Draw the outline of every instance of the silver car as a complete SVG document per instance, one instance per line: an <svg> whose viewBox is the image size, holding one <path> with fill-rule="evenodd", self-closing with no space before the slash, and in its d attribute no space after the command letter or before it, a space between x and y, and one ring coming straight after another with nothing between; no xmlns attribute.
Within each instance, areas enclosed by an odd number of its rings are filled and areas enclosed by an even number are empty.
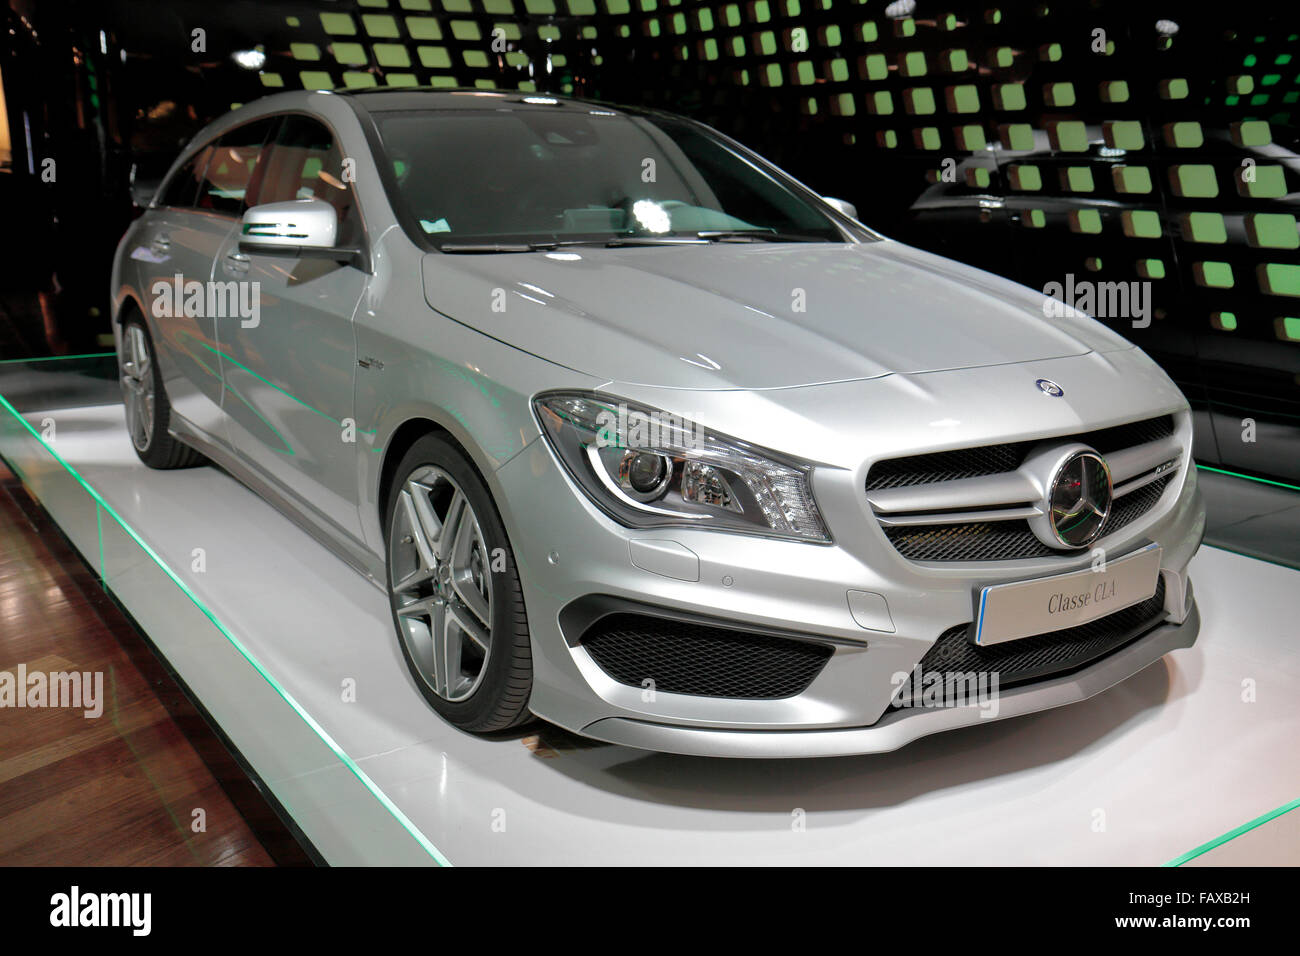
<svg viewBox="0 0 1300 956"><path fill-rule="evenodd" d="M138 455L153 468L216 462L284 511L386 591L414 685L445 720L468 731L504 730L537 716L591 738L647 749L716 756L815 756L888 751L929 733L1054 707L1093 695L1195 640L1200 625L1186 568L1203 535L1188 403L1167 376L1130 342L1080 313L1048 318L1044 294L874 234L847 203L822 198L734 141L680 116L540 95L479 90L279 93L238 109L201 131L118 248L111 287L128 427Z"/></svg>

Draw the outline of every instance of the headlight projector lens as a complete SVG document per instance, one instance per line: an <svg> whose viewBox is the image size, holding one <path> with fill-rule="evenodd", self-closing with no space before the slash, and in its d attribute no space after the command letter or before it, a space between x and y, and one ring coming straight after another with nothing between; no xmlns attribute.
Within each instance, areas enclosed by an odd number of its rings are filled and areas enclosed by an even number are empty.
<svg viewBox="0 0 1300 956"><path fill-rule="evenodd" d="M628 450L624 455L620 465L620 485L632 496L641 501L649 501L660 497L667 489L671 481L673 472L673 461L662 455L639 451Z"/></svg>

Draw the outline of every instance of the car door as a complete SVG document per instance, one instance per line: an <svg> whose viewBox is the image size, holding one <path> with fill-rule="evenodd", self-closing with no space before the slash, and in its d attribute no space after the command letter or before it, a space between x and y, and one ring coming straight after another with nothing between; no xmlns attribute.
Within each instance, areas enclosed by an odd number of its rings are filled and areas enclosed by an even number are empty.
<svg viewBox="0 0 1300 956"><path fill-rule="evenodd" d="M362 540L357 503L357 443L351 426L357 358L352 319L369 276L356 266L317 258L298 259L240 252L238 230L228 236L217 254L216 278L249 285L260 308L256 319L224 319L219 328L225 387L225 404L232 441L240 457L325 525L356 540ZM343 153L329 128L308 115L286 115L259 171L258 204L305 198L322 198L333 204L339 215L339 245L363 245L360 214L343 168Z"/></svg>
<svg viewBox="0 0 1300 956"><path fill-rule="evenodd" d="M198 192L217 144L215 140L198 149L161 188L156 206L147 214L140 244L130 252L138 264L156 352L173 411L192 427L212 439L225 440L222 406L222 382L214 319L206 310L206 295L192 296L195 282L207 287L217 250L232 226L229 219L197 207Z"/></svg>

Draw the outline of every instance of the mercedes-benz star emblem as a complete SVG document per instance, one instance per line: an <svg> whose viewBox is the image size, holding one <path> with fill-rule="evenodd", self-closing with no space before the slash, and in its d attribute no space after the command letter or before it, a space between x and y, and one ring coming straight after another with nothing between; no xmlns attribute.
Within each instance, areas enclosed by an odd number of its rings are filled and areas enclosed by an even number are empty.
<svg viewBox="0 0 1300 956"><path fill-rule="evenodd" d="M1056 383L1050 380L1044 379L1038 379L1036 382L1037 387L1046 394L1052 397L1062 397L1065 391Z"/></svg>
<svg viewBox="0 0 1300 956"><path fill-rule="evenodd" d="M1085 547L1098 537L1110 513L1112 502L1112 482L1108 466L1098 454L1087 451L1074 453L1063 461L1053 476L1048 491L1048 522L1053 534L1062 545L1075 548Z"/></svg>

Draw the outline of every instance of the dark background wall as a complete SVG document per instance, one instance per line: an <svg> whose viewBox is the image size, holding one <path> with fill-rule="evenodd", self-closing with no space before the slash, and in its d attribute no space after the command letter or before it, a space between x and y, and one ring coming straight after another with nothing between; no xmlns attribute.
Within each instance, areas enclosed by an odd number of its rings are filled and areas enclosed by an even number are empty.
<svg viewBox="0 0 1300 956"><path fill-rule="evenodd" d="M1300 95L1300 6L1097 0L1045 3L954 0L762 0L738 3L659 0L208 0L10 0L0 53L9 142L0 137L0 203L25 230L6 229L0 283L0 353L57 353L102 347L110 250L133 212L128 186L133 168L142 183L158 176L196 128L234 105L278 89L421 85L537 90L658 106L700 118L757 149L821 192L853 201L862 219L887 234L1042 288L1051 281L1149 282L1153 313L1145 328L1126 315L1104 319L1159 359L1199 410L1197 455L1204 463L1300 482L1300 163L1296 112ZM233 55L242 50L263 56L259 69L240 67ZM44 182L43 161L53 158L56 176Z"/></svg>

